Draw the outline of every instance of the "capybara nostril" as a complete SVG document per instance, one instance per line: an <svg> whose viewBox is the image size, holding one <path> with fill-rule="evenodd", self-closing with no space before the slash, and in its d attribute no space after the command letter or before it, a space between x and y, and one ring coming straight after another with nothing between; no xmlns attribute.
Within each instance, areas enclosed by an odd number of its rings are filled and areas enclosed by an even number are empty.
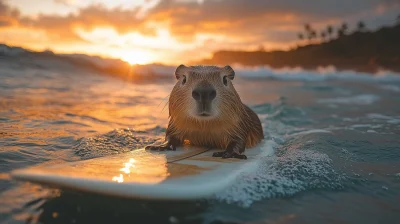
<svg viewBox="0 0 400 224"><path fill-rule="evenodd" d="M193 89L192 96L196 101L199 101L201 98L200 94L197 90L199 89L195 89L194 91Z"/></svg>
<svg viewBox="0 0 400 224"><path fill-rule="evenodd" d="M210 101L211 100L215 99L216 95L216 91L217 90L213 89L210 94L209 97Z"/></svg>

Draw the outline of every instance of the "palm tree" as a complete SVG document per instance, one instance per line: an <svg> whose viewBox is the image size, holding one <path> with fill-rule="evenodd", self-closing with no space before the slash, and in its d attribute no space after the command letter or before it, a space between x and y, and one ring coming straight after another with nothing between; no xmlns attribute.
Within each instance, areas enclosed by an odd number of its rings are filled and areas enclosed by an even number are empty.
<svg viewBox="0 0 400 224"><path fill-rule="evenodd" d="M344 30L342 29L344 28L338 28L337 30L337 34L338 38L343 37L345 34Z"/></svg>
<svg viewBox="0 0 400 224"><path fill-rule="evenodd" d="M310 33L311 37L313 38L317 38L317 34L315 30L312 30Z"/></svg>
<svg viewBox="0 0 400 224"><path fill-rule="evenodd" d="M327 34L329 37L330 40L333 32L333 27L330 25L328 25L327 28Z"/></svg>
<svg viewBox="0 0 400 224"><path fill-rule="evenodd" d="M302 40L304 39L304 37L303 33L299 33L298 36L299 39Z"/></svg>
<svg viewBox="0 0 400 224"><path fill-rule="evenodd" d="M310 31L309 29L308 36L308 40L311 42L312 39L317 38L317 34L316 31L311 29Z"/></svg>
<svg viewBox="0 0 400 224"><path fill-rule="evenodd" d="M359 21L357 25L357 31L361 32L365 31L365 27L366 27L364 22L363 21Z"/></svg>
<svg viewBox="0 0 400 224"><path fill-rule="evenodd" d="M343 35L346 35L348 28L347 22L346 24L345 22L341 25L341 29L343 33Z"/></svg>
<svg viewBox="0 0 400 224"><path fill-rule="evenodd" d="M316 32L312 29L311 25L307 23L307 24L304 25L305 33L305 34L307 37L310 42L313 38L316 38Z"/></svg>
<svg viewBox="0 0 400 224"><path fill-rule="evenodd" d="M322 41L324 42L326 38L326 34L325 31L322 31L320 34Z"/></svg>
<svg viewBox="0 0 400 224"><path fill-rule="evenodd" d="M305 30L308 32L310 32L312 30L311 25L307 23L307 24L304 25Z"/></svg>

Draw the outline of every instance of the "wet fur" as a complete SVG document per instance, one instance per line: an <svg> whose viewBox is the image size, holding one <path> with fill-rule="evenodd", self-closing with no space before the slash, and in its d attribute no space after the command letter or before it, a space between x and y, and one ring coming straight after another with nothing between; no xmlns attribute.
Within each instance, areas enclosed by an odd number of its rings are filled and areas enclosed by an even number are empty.
<svg viewBox="0 0 400 224"><path fill-rule="evenodd" d="M230 76L234 70L229 71L230 67L221 68L213 66L196 66L192 67L186 67L186 76L187 80L184 87L182 83L183 76L177 76L178 80L170 95L169 102L169 122L166 134L166 141L171 142L175 145L182 145L185 140L189 140L190 144L198 146L226 149L232 147L233 151L239 154L243 152L245 148L249 148L253 147L263 139L263 132L260 120L255 112L241 102L241 100L232 83L233 76L229 77L227 86L224 85L222 80L224 75ZM213 106L215 115L214 119L199 119L192 115L196 106L191 93L195 86L202 85L211 85L216 89L217 95L213 102Z"/></svg>

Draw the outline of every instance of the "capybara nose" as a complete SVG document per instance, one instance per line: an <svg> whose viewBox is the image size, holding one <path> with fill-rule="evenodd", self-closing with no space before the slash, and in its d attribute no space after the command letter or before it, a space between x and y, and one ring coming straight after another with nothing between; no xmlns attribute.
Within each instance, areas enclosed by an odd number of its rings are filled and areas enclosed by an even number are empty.
<svg viewBox="0 0 400 224"><path fill-rule="evenodd" d="M203 101L201 102L212 101L216 96L216 91L214 88L210 87L199 87L195 89L194 89L192 93L193 98L197 101Z"/></svg>

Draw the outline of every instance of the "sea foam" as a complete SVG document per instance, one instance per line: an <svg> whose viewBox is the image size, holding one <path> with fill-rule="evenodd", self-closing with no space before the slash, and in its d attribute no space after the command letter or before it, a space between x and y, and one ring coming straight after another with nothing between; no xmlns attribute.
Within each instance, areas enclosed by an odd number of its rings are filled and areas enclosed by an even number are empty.
<svg viewBox="0 0 400 224"><path fill-rule="evenodd" d="M238 76L245 78L271 78L280 80L297 81L309 81L340 80L371 81L400 81L400 77L399 73L385 70L380 70L374 74L347 70L339 71L334 66L320 67L314 70L307 70L300 67L290 68L288 67L277 69L272 68L268 66L263 66L247 67L232 65ZM142 74L156 74L160 76L170 76L174 73L176 66L156 64L149 64L147 65L138 65L134 67L135 71ZM398 87L394 85L386 86L386 88L394 91L398 91Z"/></svg>

